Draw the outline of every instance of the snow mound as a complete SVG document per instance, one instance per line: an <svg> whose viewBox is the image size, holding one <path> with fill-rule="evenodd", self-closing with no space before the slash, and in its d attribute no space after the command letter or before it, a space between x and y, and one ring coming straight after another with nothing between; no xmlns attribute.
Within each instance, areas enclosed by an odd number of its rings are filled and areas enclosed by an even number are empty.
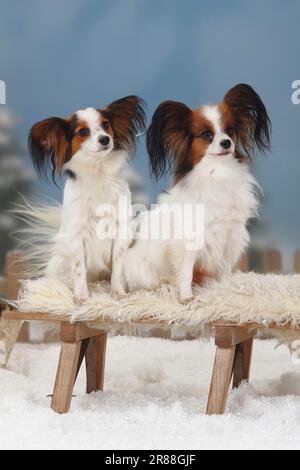
<svg viewBox="0 0 300 470"><path fill-rule="evenodd" d="M178 342L153 338L145 339L124 336L109 338L108 344L104 393L85 394L85 373L81 371L76 384L70 413L66 415L58 415L50 409L51 398L46 396L52 393L59 352L59 345L39 346L16 344L7 370L0 369L0 410L1 422L0 449L230 449L300 449L300 370L291 363L289 353L284 345L274 350L275 340L256 340L254 345L251 383L242 385L239 389L230 391L226 413L221 416L205 416L205 410L215 349L213 343L196 340Z"/></svg>

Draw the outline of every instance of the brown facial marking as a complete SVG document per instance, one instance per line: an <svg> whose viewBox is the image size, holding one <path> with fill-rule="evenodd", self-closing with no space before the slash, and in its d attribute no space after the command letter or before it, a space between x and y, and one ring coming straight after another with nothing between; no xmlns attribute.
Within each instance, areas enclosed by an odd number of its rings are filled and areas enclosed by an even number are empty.
<svg viewBox="0 0 300 470"><path fill-rule="evenodd" d="M221 127L222 131L228 135L232 140L236 145L237 138L237 135L236 122L234 117L231 111L228 106L224 103L223 102L218 105L218 108L221 115Z"/></svg>
<svg viewBox="0 0 300 470"><path fill-rule="evenodd" d="M213 137L214 131L211 122L205 118L205 117L202 113L201 108L199 108L195 110L194 109L193 114L192 122L193 140L191 150L191 159L193 166L200 162L206 153L207 149L211 143L211 142L206 135L206 131L210 132Z"/></svg>
<svg viewBox="0 0 300 470"><path fill-rule="evenodd" d="M112 137L113 137L113 130L111 126L110 122L107 117L106 117L100 113L100 125L105 133L106 133Z"/></svg>
<svg viewBox="0 0 300 470"><path fill-rule="evenodd" d="M116 150L121 150L123 143L125 144L128 138L129 118L127 114L126 109L122 112L116 116L111 112L109 107L100 111L101 115L100 122L103 129L107 133L112 136L115 135L115 141L114 146ZM109 123L109 126L106 130L106 123Z"/></svg>
<svg viewBox="0 0 300 470"><path fill-rule="evenodd" d="M82 120L77 120L74 122L73 135L72 139L71 148L72 156L79 150L83 142L89 138L90 136L90 130L88 125L86 121Z"/></svg>

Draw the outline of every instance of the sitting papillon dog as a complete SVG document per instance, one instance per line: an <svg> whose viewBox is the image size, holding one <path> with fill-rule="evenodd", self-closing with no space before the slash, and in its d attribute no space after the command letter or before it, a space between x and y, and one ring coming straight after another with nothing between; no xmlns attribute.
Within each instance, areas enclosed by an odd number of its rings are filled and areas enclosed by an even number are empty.
<svg viewBox="0 0 300 470"><path fill-rule="evenodd" d="M52 167L53 175L64 173L68 176L65 186L62 206L59 210L60 226L51 246L48 264L46 268L46 276L54 276L68 281L73 287L74 297L79 304L88 298L88 276L95 276L99 279L111 279L112 292L122 290L113 271L113 265L117 268L120 261L118 240L101 238L97 232L98 219L104 218L108 226L119 224L121 220L115 220L111 213L100 210L103 205L117 208L114 214L118 214L117 207L121 196L127 198L129 207L131 198L128 184L122 174L123 167L135 149L137 135L145 130L145 114L143 101L136 96L128 96L112 103L107 107L100 109L89 108L78 111L66 118L52 117L37 123L31 129L28 142L31 156L38 175L46 175L48 166ZM47 208L44 208L44 218L47 218Z"/></svg>
<svg viewBox="0 0 300 470"><path fill-rule="evenodd" d="M121 282L130 291L138 289L153 289L159 287L162 282L174 283L178 289L180 301L185 302L192 298L192 282L210 278L219 279L225 274L230 272L247 246L249 241L247 226L249 219L256 216L258 207L257 190L258 186L250 170L249 163L255 151L267 151L270 146L270 121L265 107L261 99L249 85L239 84L228 91L221 103L214 105L205 105L193 110L181 102L167 101L160 104L154 113L151 125L147 134L147 146L152 170L157 179L162 176L170 169L173 175L174 183L170 190L160 196L157 209L141 213L136 222L138 229L123 258L123 269ZM204 208L203 243L197 250L188 247L189 236L154 239L146 239L138 235L145 232L144 228L164 218L165 208L174 204L178 206L202 204ZM172 223L171 230L175 230L176 224Z"/></svg>

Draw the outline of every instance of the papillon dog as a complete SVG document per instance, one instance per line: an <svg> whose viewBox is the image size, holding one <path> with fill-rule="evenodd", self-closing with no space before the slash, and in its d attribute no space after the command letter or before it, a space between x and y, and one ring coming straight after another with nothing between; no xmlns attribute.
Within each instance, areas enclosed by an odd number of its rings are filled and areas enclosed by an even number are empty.
<svg viewBox="0 0 300 470"><path fill-rule="evenodd" d="M64 189L63 202L59 210L60 219L58 232L55 236L48 255L49 261L46 268L46 276L60 278L70 283L73 288L74 297L77 303L83 303L88 297L88 278L111 279L111 292L122 290L112 268L117 268L120 261L118 240L111 238L101 239L97 231L97 225L102 218L108 226L115 226L126 221L115 220L120 197L127 198L129 207L131 199L130 189L122 173L130 154L134 152L138 134L145 130L145 118L144 103L138 96L127 96L101 109L89 108L75 112L66 118L52 117L37 123L31 129L28 142L29 151L38 175L45 176L50 165L54 176L63 173L68 176ZM116 208L114 214L101 210L102 206ZM47 218L47 208L44 208L44 218Z"/></svg>
<svg viewBox="0 0 300 470"><path fill-rule="evenodd" d="M129 290L158 288L164 281L173 284L178 288L180 302L186 302L193 297L192 286L193 281L200 282L208 278L220 279L225 274L230 273L249 243L247 224L250 218L257 216L258 202L257 191L259 187L250 170L250 162L256 150L265 152L269 149L271 124L265 107L260 97L249 85L239 84L226 93L223 101L215 105L205 105L193 110L181 102L167 101L160 104L154 114L147 135L147 146L152 171L157 179L164 176L170 169L174 180L171 189L160 196L157 209L141 213L135 223L137 230L124 256L121 283ZM138 234L145 233L144 228L164 218L165 211L162 207L174 205L178 206L202 204L204 209L203 244L198 249L187 249L187 241L191 239L187 233L180 239L174 238L146 239ZM172 223L171 230L175 231L176 223Z"/></svg>

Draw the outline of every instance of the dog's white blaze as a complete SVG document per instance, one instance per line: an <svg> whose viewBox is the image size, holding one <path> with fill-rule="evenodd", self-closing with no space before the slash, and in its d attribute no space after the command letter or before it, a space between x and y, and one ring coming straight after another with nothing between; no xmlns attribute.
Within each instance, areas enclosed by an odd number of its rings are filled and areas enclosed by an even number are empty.
<svg viewBox="0 0 300 470"><path fill-rule="evenodd" d="M229 139L231 142L231 151L234 152L234 147L232 139L223 131L221 123L221 114L218 106L214 105L207 105L202 108L202 111L205 118L211 122L215 133L213 140L207 150L207 154L217 154L221 152L224 152L224 148L221 148L220 141Z"/></svg>
<svg viewBox="0 0 300 470"><path fill-rule="evenodd" d="M210 121L213 125L216 134L221 132L221 114L217 106L213 105L207 105L202 108L203 115L204 115L206 119Z"/></svg>
<svg viewBox="0 0 300 470"><path fill-rule="evenodd" d="M86 108L86 109L78 111L77 114L78 119L86 122L91 132L92 133L90 134L99 132L101 130L100 119L100 112L93 108Z"/></svg>

